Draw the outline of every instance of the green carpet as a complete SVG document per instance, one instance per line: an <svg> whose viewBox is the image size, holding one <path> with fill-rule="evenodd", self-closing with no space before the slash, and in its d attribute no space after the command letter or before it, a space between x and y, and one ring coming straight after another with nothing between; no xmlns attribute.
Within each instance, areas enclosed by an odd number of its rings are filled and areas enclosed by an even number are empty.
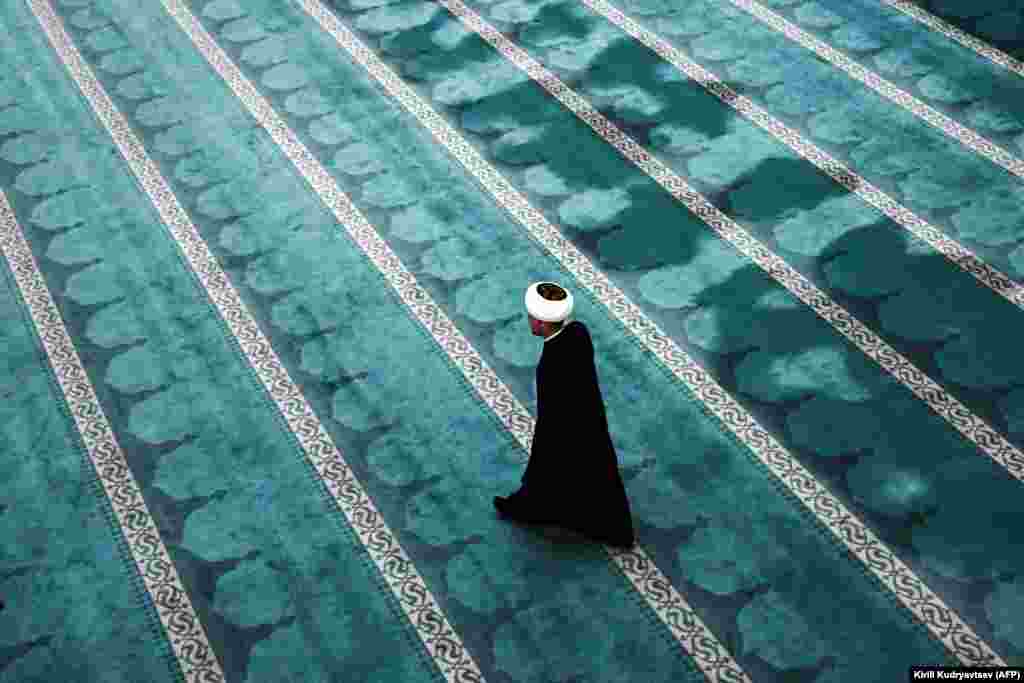
<svg viewBox="0 0 1024 683"><path fill-rule="evenodd" d="M289 426L213 296L140 183L25 1L0 8L0 183L180 580L182 596L153 595L133 559L133 544L102 486L12 264L1 263L0 448L0 681L187 681L164 606L190 602L226 681L450 681L437 617L410 618L373 553L384 537L361 538L303 452L304 435ZM351 470L487 682L701 681L711 645L682 643L650 603L666 586L638 587L604 551L567 533L518 527L496 518L490 498L515 488L527 454L413 310L161 4L145 0L67 0L52 4L63 27L164 179ZM534 370L542 345L527 329L521 294L529 282L551 278L571 288L591 334L612 432L644 551L751 680L794 683L903 680L910 665L958 663L946 644L882 583L887 567L860 561L620 319L513 216L294 1L189 0L186 5L353 203L448 318L523 406L535 410ZM436 3L347 0L329 8L682 349L714 379L1007 663L1024 665L1024 541L1022 483L767 273L755 266L498 52ZM467 3L931 378L1016 448L1024 448L1024 367L1017 353L1024 313L577 0L487 2ZM630 0L617 6L928 222L1019 282L1024 280L1024 183L727 2ZM1024 80L873 0L768 3L788 19L1012 153L1024 157Z"/></svg>

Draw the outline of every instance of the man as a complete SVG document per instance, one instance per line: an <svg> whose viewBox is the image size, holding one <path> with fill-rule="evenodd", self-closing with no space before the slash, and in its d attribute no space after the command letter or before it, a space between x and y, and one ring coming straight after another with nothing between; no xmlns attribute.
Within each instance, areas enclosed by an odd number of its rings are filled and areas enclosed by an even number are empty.
<svg viewBox="0 0 1024 683"><path fill-rule="evenodd" d="M494 505L502 515L518 521L565 526L599 542L618 547L630 547L635 543L629 505L617 465L617 458L610 436L594 363L592 341L586 328L580 321L566 322L573 309L573 297L558 284L545 282L530 285L525 298L532 334L544 337L544 348L536 371L538 416L528 464L520 490L508 497L495 497Z"/></svg>

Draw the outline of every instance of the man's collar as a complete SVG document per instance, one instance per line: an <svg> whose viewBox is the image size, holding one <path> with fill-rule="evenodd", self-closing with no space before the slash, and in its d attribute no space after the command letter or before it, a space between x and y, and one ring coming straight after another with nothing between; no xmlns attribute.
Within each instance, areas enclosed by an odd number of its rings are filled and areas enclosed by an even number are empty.
<svg viewBox="0 0 1024 683"><path fill-rule="evenodd" d="M557 331L544 339L544 344L553 339L565 330L568 325L568 320L566 323Z"/></svg>

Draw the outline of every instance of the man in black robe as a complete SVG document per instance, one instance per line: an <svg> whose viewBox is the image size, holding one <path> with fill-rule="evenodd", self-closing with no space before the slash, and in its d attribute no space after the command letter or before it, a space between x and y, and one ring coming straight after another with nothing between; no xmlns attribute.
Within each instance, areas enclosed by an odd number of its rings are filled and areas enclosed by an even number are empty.
<svg viewBox="0 0 1024 683"><path fill-rule="evenodd" d="M594 352L588 329L580 321L566 322L573 308L572 295L555 283L536 283L527 290L526 302L532 334L544 337L544 348L537 369L537 418L530 457L521 488L509 497L495 497L494 505L502 515L518 521L567 527L595 540L617 547L633 547L634 535L629 505L617 465L617 458L610 436L593 358Z"/></svg>

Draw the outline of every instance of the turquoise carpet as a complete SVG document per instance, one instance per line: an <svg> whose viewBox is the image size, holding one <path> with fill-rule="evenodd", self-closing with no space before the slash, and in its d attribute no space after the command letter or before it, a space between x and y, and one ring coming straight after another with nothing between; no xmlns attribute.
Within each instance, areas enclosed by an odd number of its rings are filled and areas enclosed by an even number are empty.
<svg viewBox="0 0 1024 683"><path fill-rule="evenodd" d="M237 0L16 0L0 6L0 312L0 599L0 682L474 681L538 683L724 681L818 683L903 680L913 664L1024 665L1024 371L1019 355L1024 303L1005 292L1024 283L1024 178L1006 168L1024 156L1024 78L877 0L757 3L998 148L1012 161L1000 165L921 115L921 106L892 101L739 5L725 0L620 0L616 7L798 135L784 142L581 0L469 0L464 7L497 29L490 41L438 2ZM544 278L569 286L595 343L597 368L639 539L636 553L612 552L555 529L522 528L496 518L490 499L519 485L535 406L534 372L542 344L529 333L521 296L527 284ZM935 2L919 6L1021 59L1014 4ZM864 198L870 186L1007 278L1003 294ZM507 38L607 118L604 138L491 43ZM627 135L708 202L696 213L610 144L612 128ZM724 215L792 270L762 267L710 227ZM857 175L842 185L797 150L812 143ZM817 309L797 294L796 275L817 291Z"/></svg>

